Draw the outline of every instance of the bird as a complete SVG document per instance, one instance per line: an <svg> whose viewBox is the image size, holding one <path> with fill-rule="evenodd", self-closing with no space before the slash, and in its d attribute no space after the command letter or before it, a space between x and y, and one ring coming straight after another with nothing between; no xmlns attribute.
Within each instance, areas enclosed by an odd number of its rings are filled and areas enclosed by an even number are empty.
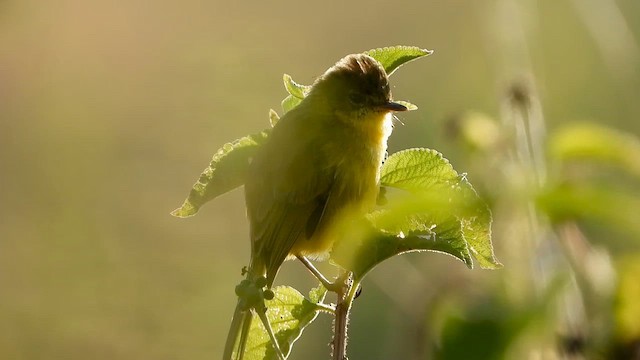
<svg viewBox="0 0 640 360"><path fill-rule="evenodd" d="M377 60L366 54L351 54L341 59L315 80L306 97L275 124L267 141L257 150L250 163L244 186L247 215L250 225L251 255L245 282L259 282L258 287L271 288L281 266L285 260L298 258L311 267L309 260L326 260L338 236L336 225L345 219L363 216L375 206L379 191L380 171L387 149L387 141L393 130L393 113L408 110L405 106L392 100L388 77L383 67ZM243 356L246 334L237 341L240 332L247 333L253 312L239 299L233 319L223 359L231 359L234 350L239 359Z"/></svg>

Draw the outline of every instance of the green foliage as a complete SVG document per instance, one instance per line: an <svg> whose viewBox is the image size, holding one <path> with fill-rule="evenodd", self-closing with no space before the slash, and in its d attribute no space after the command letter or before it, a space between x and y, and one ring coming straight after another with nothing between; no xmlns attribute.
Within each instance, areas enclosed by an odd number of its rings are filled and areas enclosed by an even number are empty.
<svg viewBox="0 0 640 360"><path fill-rule="evenodd" d="M436 353L436 358L440 360L457 360L467 358L472 352L475 359L494 360L504 359L505 353L508 346L513 340L515 332L509 332L510 328L495 318L469 319L452 318L447 319L446 324L442 330L442 342L441 346Z"/></svg>
<svg viewBox="0 0 640 360"><path fill-rule="evenodd" d="M552 134L550 138L548 152L551 159L556 162L561 173L559 181L547 185L536 197L538 208L549 216L556 223L573 220L583 220L604 225L631 233L636 238L640 236L640 225L637 220L637 216L640 212L640 199L637 192L630 191L613 180L619 176L611 177L611 169L617 170L636 178L640 177L640 139L634 135L596 124L586 123L568 124ZM591 176L572 176L574 164L591 169ZM607 173L609 178L601 178Z"/></svg>
<svg viewBox="0 0 640 360"><path fill-rule="evenodd" d="M282 100L281 105L282 108L284 113L286 113L294 108L300 104L302 100L299 98L292 95L290 95L286 97L286 98Z"/></svg>
<svg viewBox="0 0 640 360"><path fill-rule="evenodd" d="M401 189L415 194L429 197L429 199L421 199L424 211L430 212L429 217L433 219L446 218L453 216L461 225L463 240L482 268L496 269L502 266L494 256L491 241L491 224L492 220L490 211L486 205L479 197L467 179L465 175L459 175L452 166L441 154L434 150L424 149L409 149L394 154L388 158L381 170L381 185ZM437 223L421 224L432 229L437 229Z"/></svg>
<svg viewBox="0 0 640 360"><path fill-rule="evenodd" d="M269 114L269 118L271 127L274 127L279 120L280 118L276 111L272 109L270 109Z"/></svg>
<svg viewBox="0 0 640 360"><path fill-rule="evenodd" d="M578 123L565 126L554 133L550 139L549 154L555 160L565 163L578 160L589 161L619 166L622 170L640 178L640 140L635 136L600 125L589 123Z"/></svg>
<svg viewBox="0 0 640 360"><path fill-rule="evenodd" d="M472 303L463 315L448 308L452 299L443 299L442 319L437 330L441 339L433 358L441 360L454 360L470 358L488 360L509 358L509 351L514 342L533 328L539 328L546 333L554 331L546 328L544 322L555 306L554 299L561 294L568 281L564 276L557 276L549 281L548 285L538 297L527 299L526 306L515 306L496 298L489 299L485 302Z"/></svg>
<svg viewBox="0 0 640 360"><path fill-rule="evenodd" d="M571 220L585 220L629 232L636 238L640 237L640 224L637 219L640 212L640 198L625 191L607 186L598 186L590 184L583 184L567 183L561 185L548 187L537 196L537 204L539 209L546 213L554 222L559 223Z"/></svg>
<svg viewBox="0 0 640 360"><path fill-rule="evenodd" d="M406 63L424 56L432 55L433 51L431 50L421 49L417 47L405 46L396 46L392 47L387 47L369 50L364 53L372 57L382 64L386 72L390 75L401 66Z"/></svg>
<svg viewBox="0 0 640 360"><path fill-rule="evenodd" d="M323 301L327 291L321 286L310 291L308 301L303 295L293 288L286 286L279 286L272 289L275 295L273 299L264 301L267 307L267 316L283 354L289 354L293 344L300 336L304 329L317 317L318 313L324 309L319 303ZM244 359L249 360L258 360L277 359L276 353L263 324L258 317L254 316L250 327Z"/></svg>
<svg viewBox="0 0 640 360"><path fill-rule="evenodd" d="M413 192L422 192L427 191L436 187L448 187L455 186L458 181L458 174L446 159L435 150L423 149L407 149L389 156L381 170L381 185L392 187Z"/></svg>
<svg viewBox="0 0 640 360"><path fill-rule="evenodd" d="M261 132L246 136L226 144L215 153L209 165L202 173L190 192L187 198L182 205L171 213L174 216L183 218L195 215L202 205L218 196L236 188L244 184L245 179L251 158L260 145L264 143L268 137L270 130L265 130Z"/></svg>
<svg viewBox="0 0 640 360"><path fill-rule="evenodd" d="M270 130L268 129L258 133L243 137L225 145L214 154L209 166L204 170L181 207L173 211L172 215L183 218L195 215L202 205L220 195L243 185L250 159L258 148L268 137ZM429 55L433 52L415 47L397 46L371 50L366 53L381 62L386 71L390 74L401 65L412 60ZM285 74L283 80L285 88L289 94L281 103L282 109L286 113L297 106L308 93L311 87L296 83L289 75ZM280 117L275 110L271 109L269 113L270 126L275 126ZM410 110L414 110L418 107L406 101L397 101L404 105Z"/></svg>
<svg viewBox="0 0 640 360"><path fill-rule="evenodd" d="M458 259L471 269L473 265L467 244L464 239L460 222L454 221L441 222L436 229L423 228L427 221L419 220L413 222L409 220L405 222L395 222L396 228L391 232L364 225L360 227L351 228L347 234L348 240L337 242L334 246L331 257L333 262L353 272L354 281L360 281L370 271L385 260L397 255L412 252L430 251L448 254ZM394 213L384 215L392 218L396 217ZM409 229L406 234L399 228ZM417 215L412 220L418 219Z"/></svg>
<svg viewBox="0 0 640 360"><path fill-rule="evenodd" d="M482 268L496 269L502 266L494 256L491 241L491 214L488 208L479 198L465 177L458 174L447 160L437 151L426 149L408 149L391 155L381 169L381 186L399 189L406 193L395 197L384 207L368 216L372 225L349 233L344 241L337 243L331 257L337 263L354 272L354 277L359 280L378 264L389 258L403 253L421 251L434 251L449 254L465 263L469 268L474 267L470 256L474 256Z"/></svg>
<svg viewBox="0 0 640 360"><path fill-rule="evenodd" d="M408 46L394 46L369 50L364 53L376 59L383 67L389 76L402 65L413 60L432 54L434 51ZM296 107L306 96L309 92L312 86L299 84L293 80L291 76L285 74L283 78L285 88L289 94L281 103L284 113L285 113ZM406 101L396 101L403 104L410 110L414 110L418 107Z"/></svg>
<svg viewBox="0 0 640 360"><path fill-rule="evenodd" d="M299 99L304 99L311 89L311 86L306 85L302 85L295 82L290 75L284 73L283 79L285 88L289 94Z"/></svg>
<svg viewBox="0 0 640 360"><path fill-rule="evenodd" d="M473 267L472 256L484 268L494 269L502 267L494 256L491 241L491 213L464 175L458 174L447 160L437 151L426 149L410 149L391 155L382 167L380 183L384 188L397 190L397 194L391 194L389 203L373 212L359 224L347 218L332 253L332 260L353 274L354 285L358 283L368 272L384 260L403 253L419 251L433 251L448 254L460 260L469 268ZM173 216L184 217L194 215L203 204L226 192L243 185L251 158L268 137L271 130L265 130L224 145L215 155L196 183L182 206L173 212ZM311 300L307 300L293 288L282 286L274 289L275 298L266 302L268 319L283 352L288 354L294 341L299 337L305 327L314 320L319 311L328 309L327 305L321 304L325 294L324 287L310 292ZM405 63L430 54L430 51L414 47L399 46L371 50L366 53L379 61L389 74ZM270 359L277 357L262 322L254 316L248 338L245 359ZM290 76L284 75L284 85L289 95L281 102L285 113L297 106L310 91L310 87L296 83ZM270 122L273 127L281 117L272 109L269 113ZM400 102L410 110L416 110L416 106L407 102Z"/></svg>
<svg viewBox="0 0 640 360"><path fill-rule="evenodd" d="M638 280L640 277L640 254L636 254L631 256L627 255L620 263L618 267L620 284L616 298L618 306L616 310L615 317L617 325L617 331L622 341L632 343L640 338L640 309L640 283Z"/></svg>

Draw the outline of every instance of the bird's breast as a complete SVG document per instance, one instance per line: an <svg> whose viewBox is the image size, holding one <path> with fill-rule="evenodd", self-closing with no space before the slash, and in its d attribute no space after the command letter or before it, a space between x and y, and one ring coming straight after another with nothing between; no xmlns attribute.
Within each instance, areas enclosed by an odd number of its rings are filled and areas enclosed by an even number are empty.
<svg viewBox="0 0 640 360"><path fill-rule="evenodd" d="M342 184L343 190L350 195L354 200L363 202L368 205L374 204L378 191L380 170L387 148L387 140L392 131L392 115L388 113L377 113L361 121L350 138L345 141L346 145L342 149L340 163L336 173L337 181Z"/></svg>
<svg viewBox="0 0 640 360"><path fill-rule="evenodd" d="M324 258L333 245L335 238L339 236L333 232L339 228L342 220L352 218L356 218L368 212L375 206L379 188L380 168L384 159L387 146L387 140L392 131L391 114L383 114L367 119L359 127L336 129L330 138L323 142L323 148L320 152L324 154L323 164L333 169L334 176L330 192L327 197L327 203L323 211L323 219L311 241L297 242L292 250L291 254L298 254L315 258Z"/></svg>

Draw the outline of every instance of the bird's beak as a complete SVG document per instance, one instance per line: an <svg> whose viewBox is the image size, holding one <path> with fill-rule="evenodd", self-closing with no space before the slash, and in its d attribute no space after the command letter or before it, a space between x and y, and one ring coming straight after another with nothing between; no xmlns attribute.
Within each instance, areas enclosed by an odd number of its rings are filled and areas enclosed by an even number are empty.
<svg viewBox="0 0 640 360"><path fill-rule="evenodd" d="M379 109L384 110L397 112L406 111L408 110L408 108L402 104L391 101L387 101L389 102L379 105Z"/></svg>

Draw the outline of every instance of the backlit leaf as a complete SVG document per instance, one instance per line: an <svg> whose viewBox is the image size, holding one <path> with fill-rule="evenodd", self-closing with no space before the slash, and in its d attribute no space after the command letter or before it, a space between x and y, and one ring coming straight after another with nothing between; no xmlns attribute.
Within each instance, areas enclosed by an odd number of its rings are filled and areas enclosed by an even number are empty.
<svg viewBox="0 0 640 360"><path fill-rule="evenodd" d="M264 143L268 136L270 129L261 132L243 137L225 145L215 153L210 163L202 173L197 181L193 186L187 198L182 205L171 213L174 216L183 218L195 215L202 205L220 195L243 185L251 158L260 145Z"/></svg>
<svg viewBox="0 0 640 360"><path fill-rule="evenodd" d="M272 300L265 300L267 311L267 317L281 349L286 356L290 353L293 343L299 338L303 331L317 316L321 309L315 303L305 299L303 295L293 288L286 286L279 286L272 289L275 295ZM258 317L254 315L250 328L243 360L266 360L277 359L276 353L268 335L262 323ZM316 288L311 291L310 296L319 302L324 300L326 290Z"/></svg>
<svg viewBox="0 0 640 360"><path fill-rule="evenodd" d="M482 268L493 269L503 267L495 257L491 241L491 224L492 220L490 210L479 197L464 175L460 175L454 170L449 161L436 151L428 149L409 149L392 154L385 162L381 171L381 186L401 189L422 196L411 200L415 204L410 208L408 204L404 207L415 214L427 214L432 217L443 217L454 216L460 221L463 236L472 254L477 260ZM425 226L439 225L436 222ZM416 201L423 202L416 205Z"/></svg>
<svg viewBox="0 0 640 360"><path fill-rule="evenodd" d="M283 78L285 88L289 94L300 99L304 99L310 90L312 86L303 85L298 83L294 81L290 75L284 73Z"/></svg>
<svg viewBox="0 0 640 360"><path fill-rule="evenodd" d="M292 95L288 95L281 103L282 108L285 114L300 104L302 100L299 98Z"/></svg>
<svg viewBox="0 0 640 360"><path fill-rule="evenodd" d="M380 62L388 75L390 75L398 68L404 64L413 60L426 56L431 55L434 51L411 46L394 46L392 47L387 47L374 49L366 51L365 53Z"/></svg>

